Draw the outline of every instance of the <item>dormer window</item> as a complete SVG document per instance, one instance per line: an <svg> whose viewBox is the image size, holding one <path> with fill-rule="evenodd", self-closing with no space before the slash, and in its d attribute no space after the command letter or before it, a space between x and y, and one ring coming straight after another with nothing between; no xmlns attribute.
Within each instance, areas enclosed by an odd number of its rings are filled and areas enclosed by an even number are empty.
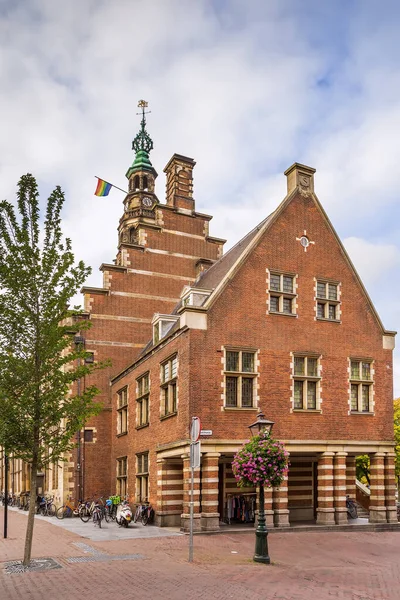
<svg viewBox="0 0 400 600"><path fill-rule="evenodd" d="M173 326L179 319L179 315L164 315L156 314L153 318L152 325L153 323L153 343L156 344L163 338L166 336Z"/></svg>
<svg viewBox="0 0 400 600"><path fill-rule="evenodd" d="M183 291L181 296L182 302L182 306L198 307L202 307L208 298L211 293L211 290L207 290L196 288L191 288L186 286Z"/></svg>

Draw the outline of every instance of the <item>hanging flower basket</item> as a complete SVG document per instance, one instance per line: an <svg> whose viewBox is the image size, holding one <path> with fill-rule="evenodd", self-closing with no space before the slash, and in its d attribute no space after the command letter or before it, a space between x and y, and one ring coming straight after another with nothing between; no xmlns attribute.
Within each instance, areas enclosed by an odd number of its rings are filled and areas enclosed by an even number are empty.
<svg viewBox="0 0 400 600"><path fill-rule="evenodd" d="M232 463L233 472L239 487L252 487L261 484L267 487L276 487L281 484L288 469L288 454L283 445L278 441L271 438L268 432L262 432L244 445L241 450L237 452Z"/></svg>

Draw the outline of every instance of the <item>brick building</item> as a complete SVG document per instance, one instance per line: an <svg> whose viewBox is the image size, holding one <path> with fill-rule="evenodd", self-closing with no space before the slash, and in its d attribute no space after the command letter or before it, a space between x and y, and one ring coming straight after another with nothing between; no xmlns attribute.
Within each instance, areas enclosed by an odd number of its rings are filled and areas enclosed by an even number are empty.
<svg viewBox="0 0 400 600"><path fill-rule="evenodd" d="M126 174L129 184L118 229L118 254L112 264L102 264L103 288L84 287L85 310L93 325L86 335L86 348L97 359L112 358L112 367L95 375L105 410L87 424L63 478L63 490L78 496L117 492L136 501L149 500L155 509L157 524L187 526L189 515L189 427L192 416L200 417L203 429L210 433L201 437L201 467L195 473L195 521L197 529L217 529L221 523L253 521L256 504L256 489L239 490L232 475L231 458L249 436L248 428L260 410L275 423L273 435L284 442L291 456L288 478L279 489L266 490L266 510L269 526L316 519L318 523L346 523L345 493L355 496L355 456L369 453L371 460L370 522L396 522L393 426L392 354L395 332L385 330L357 273L314 192L314 169L296 163L286 171L288 193L277 209L223 256L224 240L209 236L210 216L197 212L193 195L193 159L175 154L165 168L167 184L165 204L155 194L156 172L148 157L153 145L146 131L144 113L140 131L133 143L136 158Z"/></svg>
<svg viewBox="0 0 400 600"><path fill-rule="evenodd" d="M216 529L222 521L252 520L256 490L237 490L230 465L235 452L248 437L248 425L254 421L259 408L275 423L274 435L285 442L291 463L286 483L279 489L266 491L269 524L285 525L295 521L316 519L318 523L346 523L345 495L355 496L355 456L368 453L371 458L371 522L397 522L394 494L392 356L395 333L384 329L366 291L314 191L314 169L296 163L286 171L288 195L274 212L222 257L222 240L208 237L209 217L196 212L192 192L192 160L175 155L167 165L167 204L160 204L155 197L152 177L145 191L133 166L128 173L130 188L120 226L121 245L115 266L104 265L105 290L86 290L91 319L113 311L118 317L111 323L103 323L104 330L114 331L117 342L136 344L140 355L130 362L124 350L119 373L111 377L111 487L137 501L149 499L156 511L157 523L187 525L189 505L189 426L192 415L200 417L203 428L213 433L202 437L202 461L196 476L195 516L197 528ZM135 305L127 299L135 295Z"/></svg>

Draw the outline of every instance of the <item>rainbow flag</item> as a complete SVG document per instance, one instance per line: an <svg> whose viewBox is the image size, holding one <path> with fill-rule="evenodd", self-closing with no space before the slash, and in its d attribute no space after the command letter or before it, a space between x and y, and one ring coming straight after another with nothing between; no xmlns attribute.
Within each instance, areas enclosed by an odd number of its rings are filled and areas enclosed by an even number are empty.
<svg viewBox="0 0 400 600"><path fill-rule="evenodd" d="M113 186L109 183L99 178L98 177L98 181L95 193L96 196L108 196L108 195L110 191Z"/></svg>

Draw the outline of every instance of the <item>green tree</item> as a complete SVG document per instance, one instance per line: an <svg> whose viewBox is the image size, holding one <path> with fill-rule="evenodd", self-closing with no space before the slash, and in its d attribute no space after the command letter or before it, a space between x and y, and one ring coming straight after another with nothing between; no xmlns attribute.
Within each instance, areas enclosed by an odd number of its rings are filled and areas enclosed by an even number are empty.
<svg viewBox="0 0 400 600"><path fill-rule="evenodd" d="M365 484L370 485L370 459L368 455L361 455L356 457L356 477L360 482Z"/></svg>
<svg viewBox="0 0 400 600"><path fill-rule="evenodd" d="M45 217L41 227L37 183L32 175L26 174L19 180L17 196L17 210L7 201L0 202L0 445L15 457L22 459L31 465L30 506L26 534L23 564L28 565L30 561L33 535L37 474L46 464L63 458L65 453L74 446L72 438L90 416L99 412L100 407L94 400L98 390L90 384L80 395L75 393L74 382L104 365L88 365L84 360L86 354L83 347L73 343L73 334L86 328L89 324L73 317L79 310L69 310L69 303L90 273L90 269L81 261L76 264L71 249L71 241L63 237L61 229L61 211L64 201L64 193L57 186L48 199Z"/></svg>

